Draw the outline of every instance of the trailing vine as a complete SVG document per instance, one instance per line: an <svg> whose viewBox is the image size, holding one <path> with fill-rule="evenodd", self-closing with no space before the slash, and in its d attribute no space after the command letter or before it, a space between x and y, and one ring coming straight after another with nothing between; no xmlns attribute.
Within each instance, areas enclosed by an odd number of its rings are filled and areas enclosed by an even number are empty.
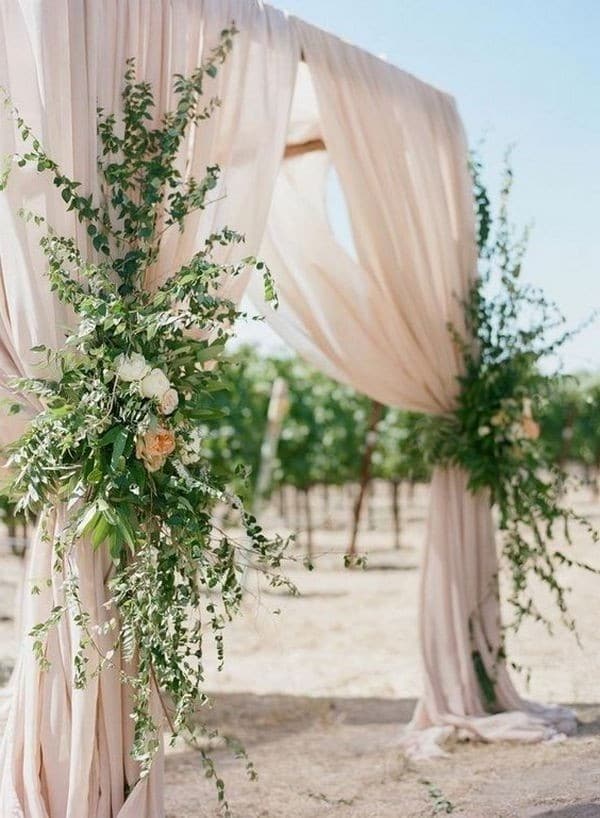
<svg viewBox="0 0 600 818"><path fill-rule="evenodd" d="M502 539L502 561L510 577L508 600L514 615L508 626L517 629L525 617L532 617L552 629L550 620L535 602L531 579L536 577L554 598L564 624L573 631L576 625L568 610L567 589L558 575L564 565L596 570L569 554L573 526L581 526L595 542L599 535L590 522L570 508L564 496L569 477L544 440L538 419L555 394L557 378L544 371L578 330L567 330L560 310L541 291L521 281L520 274L529 231L517 233L509 220L509 202L514 177L507 159L496 217L481 175L481 164L474 158L472 165L478 231L479 273L465 304L466 336L448 327L464 361L456 410L445 417L422 417L419 428L430 463L458 466L466 471L471 492L487 491L497 513Z"/></svg>

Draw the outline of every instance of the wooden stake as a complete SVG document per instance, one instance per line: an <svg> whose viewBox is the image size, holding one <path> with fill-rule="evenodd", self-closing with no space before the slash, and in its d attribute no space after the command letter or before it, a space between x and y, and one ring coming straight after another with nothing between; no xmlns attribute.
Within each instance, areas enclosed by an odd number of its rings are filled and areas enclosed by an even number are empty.
<svg viewBox="0 0 600 818"><path fill-rule="evenodd" d="M371 465L373 452L377 441L376 427L382 416L384 406L374 400L371 405L371 414L366 439L366 444L361 466L360 476L359 491L354 506L352 531L350 543L349 547L347 551L347 556L352 557L356 556L358 531L365 494L371 478Z"/></svg>
<svg viewBox="0 0 600 818"><path fill-rule="evenodd" d="M400 509L400 502L399 492L400 486L399 481L395 480L391 482L392 496L392 511L394 527L394 547L397 551L401 548L400 537L401 528Z"/></svg>

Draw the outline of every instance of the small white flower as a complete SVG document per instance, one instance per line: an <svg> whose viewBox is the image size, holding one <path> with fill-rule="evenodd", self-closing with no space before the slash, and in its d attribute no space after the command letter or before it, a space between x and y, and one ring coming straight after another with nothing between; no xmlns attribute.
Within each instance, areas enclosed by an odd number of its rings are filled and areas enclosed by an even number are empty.
<svg viewBox="0 0 600 818"><path fill-rule="evenodd" d="M190 432L189 436L184 442L181 448L181 460L184 465L190 465L199 461L203 438L202 432L199 428L195 428Z"/></svg>
<svg viewBox="0 0 600 818"><path fill-rule="evenodd" d="M492 429L488 426L480 426L478 429L478 435L482 437L485 436L489 435Z"/></svg>
<svg viewBox="0 0 600 818"><path fill-rule="evenodd" d="M158 368L154 368L141 380L141 392L144 397L149 398L153 398L161 400L165 394L171 387L169 380L163 371Z"/></svg>
<svg viewBox="0 0 600 818"><path fill-rule="evenodd" d="M129 356L122 354L117 357L114 362L115 370L120 380L127 382L140 381L149 373L150 367L143 355L137 353L133 353Z"/></svg>
<svg viewBox="0 0 600 818"><path fill-rule="evenodd" d="M170 415L176 410L179 403L179 397L177 391L173 388L169 388L163 395L160 401L159 410L164 415Z"/></svg>
<svg viewBox="0 0 600 818"><path fill-rule="evenodd" d="M514 441L518 441L522 440L524 436L524 432L522 424L518 422L511 423L511 425L507 436L509 440Z"/></svg>
<svg viewBox="0 0 600 818"><path fill-rule="evenodd" d="M509 419L507 414L504 410L500 410L494 414L490 420L491 426L505 426Z"/></svg>

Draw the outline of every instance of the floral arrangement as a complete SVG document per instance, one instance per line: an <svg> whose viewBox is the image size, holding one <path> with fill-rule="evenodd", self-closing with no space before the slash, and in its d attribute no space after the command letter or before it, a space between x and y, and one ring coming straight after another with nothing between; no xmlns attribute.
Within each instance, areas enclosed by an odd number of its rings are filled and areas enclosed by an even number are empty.
<svg viewBox="0 0 600 818"><path fill-rule="evenodd" d="M557 307L538 290L519 281L528 230L516 236L507 214L513 178L508 159L497 218L492 215L490 200L482 180L480 161L473 160L474 195L477 215L480 274L465 305L467 333L466 339L453 327L449 328L463 357L463 373L459 379L461 388L455 412L445 417L423 417L418 430L431 463L461 466L468 474L471 491L486 490L497 511L503 539L502 558L510 573L509 602L516 615L510 625L516 630L525 616L531 616L551 627L548 619L535 603L530 580L533 574L549 589L559 607L565 625L575 629L567 607L567 591L557 576L562 565L575 565L594 570L569 556L565 549L553 546L552 539L559 534L570 544L572 524L583 525L595 542L599 536L590 523L566 505L564 488L569 478L540 439L540 426L536 418L551 396L555 378L541 370L542 362L551 363L574 332L565 330L565 321Z"/></svg>
<svg viewBox="0 0 600 818"><path fill-rule="evenodd" d="M132 754L146 774L159 743L162 726L150 715L153 691L160 690L173 734L193 734L197 709L202 702L204 628L213 630L220 661L223 657L223 624L235 611L242 596L241 575L249 557L274 585L286 582L279 572L286 543L279 537L268 539L236 495L227 489L233 477L226 462L211 463L204 450L204 424L220 412L214 397L223 389L223 349L239 310L218 294L221 282L253 266L264 276L267 297L274 297L267 269L252 257L233 265L219 262L217 253L243 242L243 237L228 227L210 236L188 262L154 290L146 286L148 273L160 258L161 242L168 231L185 229L187 216L210 205L210 192L216 187L220 169L213 165L199 181L179 168L186 132L211 115L219 100L201 106L204 84L215 76L230 50L235 29L224 30L219 44L190 76L174 76L175 109L156 120L152 87L136 78L133 61L125 74L122 118L98 111L100 201L80 193L78 183L67 177L45 151L16 110L11 109L26 149L13 160L51 175L68 209L87 227L89 247L78 247L72 238L57 235L38 215L25 213L24 217L42 228L41 245L46 256L51 287L60 301L72 308L77 320L60 351L38 347L48 376L17 379L12 385L16 395L33 395L43 407L11 451L12 491L20 510L38 512L47 520L58 499L68 504L68 522L54 546L57 572L64 575L64 602L33 630L35 652L44 666L47 633L70 609L82 634L74 665L77 686L109 665L117 649L130 669L121 679L132 689L135 736ZM114 635L111 651L97 648L98 629L81 603L72 557L78 548L107 549L113 562L106 622L98 626ZM227 505L238 518L242 534L239 541L215 525L215 507ZM223 801L223 785L207 756L208 775L214 775Z"/></svg>

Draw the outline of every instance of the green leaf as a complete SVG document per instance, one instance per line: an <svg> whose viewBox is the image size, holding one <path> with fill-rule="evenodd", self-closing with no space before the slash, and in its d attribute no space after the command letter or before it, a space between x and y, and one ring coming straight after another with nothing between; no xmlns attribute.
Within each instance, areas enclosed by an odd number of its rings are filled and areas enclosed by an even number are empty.
<svg viewBox="0 0 600 818"><path fill-rule="evenodd" d="M99 445L102 447L112 444L116 440L120 433L123 427L119 425L113 425L99 440Z"/></svg>
<svg viewBox="0 0 600 818"><path fill-rule="evenodd" d="M77 536L82 537L98 523L99 516L98 509L96 504L91 504L85 511L81 517L78 525L76 531Z"/></svg>
<svg viewBox="0 0 600 818"><path fill-rule="evenodd" d="M112 527L104 515L101 514L91 536L92 547L96 550L108 537L112 529Z"/></svg>
<svg viewBox="0 0 600 818"><path fill-rule="evenodd" d="M116 563L121 559L123 542L120 537L116 528L111 528L110 534L108 535L107 542L110 556Z"/></svg>
<svg viewBox="0 0 600 818"><path fill-rule="evenodd" d="M116 471L119 464L119 460L122 456L129 437L128 431L123 426L115 427L117 431L114 437L113 447L111 459L111 470Z"/></svg>

